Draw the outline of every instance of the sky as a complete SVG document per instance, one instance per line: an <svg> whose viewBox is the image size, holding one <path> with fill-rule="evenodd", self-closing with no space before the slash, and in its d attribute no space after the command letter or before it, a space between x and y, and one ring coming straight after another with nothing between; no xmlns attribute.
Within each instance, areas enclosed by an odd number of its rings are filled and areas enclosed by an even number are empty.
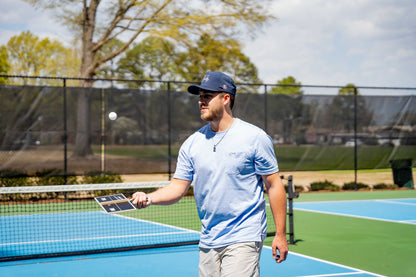
<svg viewBox="0 0 416 277"><path fill-rule="evenodd" d="M260 78L264 83L273 84L282 79L291 76L304 85L318 85L341 86L351 83L358 86L397 87L416 87L416 2L412 0L273 0L270 12L278 18L269 24L253 39L245 38L243 51L258 68ZM28 30L37 36L57 39L68 44L72 35L65 27L54 21L53 17L45 11L35 9L25 2L18 0L0 0L0 45L5 45L11 37Z"/></svg>

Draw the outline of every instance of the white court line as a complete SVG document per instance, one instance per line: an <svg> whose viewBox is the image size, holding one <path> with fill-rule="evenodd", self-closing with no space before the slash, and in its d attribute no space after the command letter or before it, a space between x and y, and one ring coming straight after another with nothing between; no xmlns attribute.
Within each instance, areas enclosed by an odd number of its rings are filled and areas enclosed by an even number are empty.
<svg viewBox="0 0 416 277"><path fill-rule="evenodd" d="M395 220L383 219L371 217L364 216L352 215L340 213L330 212L315 210L308 209L304 208L299 208L295 207L292 209L302 211L318 213L334 215L350 217L355 218L359 218L373 220L388 222L405 224L416 225L416 222L412 222L415 220L405 221Z"/></svg>
<svg viewBox="0 0 416 277"><path fill-rule="evenodd" d="M295 255L304 258L320 262L351 270L355 271L354 274L363 274L361 273L369 274L373 276L381 277L385 277L387 276L381 275L367 271L366 271L352 267L336 263L321 259L302 254L290 251L289 252L290 255ZM348 273L337 273L337 275L309 275L312 276L335 276L345 274L350 274ZM265 246L263 247L272 249L271 248L270 246ZM297 277L301 277L303 276L299 276Z"/></svg>
<svg viewBox="0 0 416 277"><path fill-rule="evenodd" d="M188 229L172 225L156 222L148 220L141 219L132 217L126 216L119 214L108 214L103 211L99 211L102 213L107 214L105 215L117 216L122 218L139 222L148 222L146 223L157 225L166 227L174 229L186 231L190 233L197 233L199 234L200 232L193 230Z"/></svg>
<svg viewBox="0 0 416 277"><path fill-rule="evenodd" d="M316 275L312 275L296 276L299 277L318 277L335 276L339 276L356 275L364 273L360 271L361 272L355 272L343 273L327 274Z"/></svg>
<svg viewBox="0 0 416 277"><path fill-rule="evenodd" d="M402 202L394 201L395 199L386 200L380 199L376 200L373 201L378 202L393 204L406 205L412 206L416 206L416 203L412 203ZM412 199L414 198L409 198ZM397 200L399 200L398 198Z"/></svg>

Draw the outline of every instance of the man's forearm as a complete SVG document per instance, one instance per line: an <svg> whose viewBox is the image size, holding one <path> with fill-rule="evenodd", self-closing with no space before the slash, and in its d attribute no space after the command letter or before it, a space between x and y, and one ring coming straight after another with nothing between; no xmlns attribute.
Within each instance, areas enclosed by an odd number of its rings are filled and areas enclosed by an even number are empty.
<svg viewBox="0 0 416 277"><path fill-rule="evenodd" d="M147 196L151 198L152 204L161 205L169 205L173 204L177 202L181 199L188 189L191 182L177 179L174 179L170 184L166 186L151 193L147 194Z"/></svg>
<svg viewBox="0 0 416 277"><path fill-rule="evenodd" d="M286 236L286 221L287 205L286 194L284 189L283 184L277 184L270 187L268 192L270 205L272 212L276 228L276 235L282 236Z"/></svg>
<svg viewBox="0 0 416 277"><path fill-rule="evenodd" d="M133 203L139 208L145 208L152 204L161 205L169 205L173 204L177 202L181 199L188 189L191 183L191 181L182 180L178 179L173 179L170 184L151 193L137 192L133 194Z"/></svg>
<svg viewBox="0 0 416 277"><path fill-rule="evenodd" d="M263 177L269 197L270 206L272 211L274 221L276 228L276 235L280 235L285 236L286 234L286 221L287 205L286 194L283 183L278 173Z"/></svg>

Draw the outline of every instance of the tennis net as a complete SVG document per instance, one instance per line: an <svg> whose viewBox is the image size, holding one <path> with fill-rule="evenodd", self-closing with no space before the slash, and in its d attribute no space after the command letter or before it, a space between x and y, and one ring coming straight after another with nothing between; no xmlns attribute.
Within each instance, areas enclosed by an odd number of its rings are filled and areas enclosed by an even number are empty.
<svg viewBox="0 0 416 277"><path fill-rule="evenodd" d="M122 194L128 199L136 191L150 192L167 185L168 181L148 182L93 184L63 185L0 187L0 261L6 261L48 257L78 255L141 249L194 244L199 243L201 224L199 219L193 194L192 186L184 197L176 204L169 206L163 206L153 205L146 209L126 211L119 213L107 213L94 198L104 196ZM268 224L267 236L275 236L275 227L269 204L266 209ZM288 234L293 242L293 227ZM289 216L289 226L293 226L293 218Z"/></svg>
<svg viewBox="0 0 416 277"><path fill-rule="evenodd" d="M136 183L122 183L79 185L0 187L0 261L97 253L179 245L194 244L199 242L200 223L192 193L184 197L177 203L171 206L152 206L145 209L128 211L120 213L106 213L93 197L122 194L129 198L136 191L150 192L165 185L169 182L138 182Z"/></svg>

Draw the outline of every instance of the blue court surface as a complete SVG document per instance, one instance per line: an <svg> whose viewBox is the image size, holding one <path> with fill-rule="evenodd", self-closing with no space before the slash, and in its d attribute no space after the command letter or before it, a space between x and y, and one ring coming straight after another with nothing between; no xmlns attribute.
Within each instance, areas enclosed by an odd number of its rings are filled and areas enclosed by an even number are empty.
<svg viewBox="0 0 416 277"><path fill-rule="evenodd" d="M298 210L346 216L376 220L416 225L416 198L407 198L405 199L389 199L367 200L335 201L307 202L294 203L294 209Z"/></svg>
<svg viewBox="0 0 416 277"><path fill-rule="evenodd" d="M189 230L169 225L165 225L115 214L109 214L100 211L80 212L4 216L0 217L0 226L7 226L8 232L0 231L0 256L10 256L31 255L83 251L156 244L173 243L194 240L199 240L199 232Z"/></svg>
<svg viewBox="0 0 416 277"><path fill-rule="evenodd" d="M198 276L198 246L196 245L153 249L125 252L78 256L55 258L40 259L0 263L0 276L7 277L40 276L44 277L55 276L63 277L70 276L176 276ZM294 276L382 276L357 269L336 264L291 252L289 253L288 258L284 263L278 264L273 261L271 248L264 247L261 258L261 277L276 276L286 277Z"/></svg>

